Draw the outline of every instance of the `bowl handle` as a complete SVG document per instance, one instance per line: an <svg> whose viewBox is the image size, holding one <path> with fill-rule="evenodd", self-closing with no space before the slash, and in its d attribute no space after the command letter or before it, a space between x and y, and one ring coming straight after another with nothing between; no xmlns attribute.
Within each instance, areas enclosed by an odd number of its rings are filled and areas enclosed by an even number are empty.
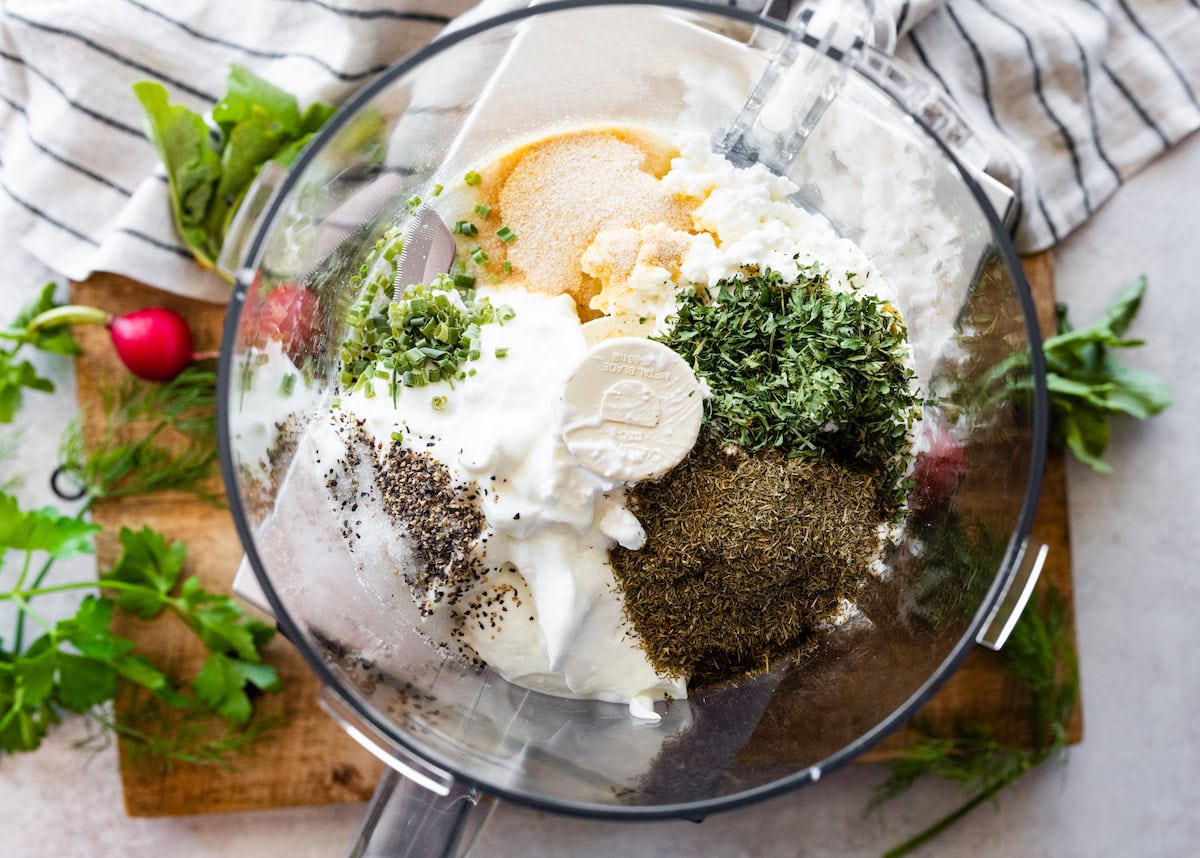
<svg viewBox="0 0 1200 858"><path fill-rule="evenodd" d="M1016 561L1016 568L1007 588L976 638L978 644L993 650L1001 649L1018 621L1033 591L1048 553L1048 546L1033 537L1028 537L1022 545Z"/></svg>
<svg viewBox="0 0 1200 858"><path fill-rule="evenodd" d="M430 765L396 744L358 716L338 693L327 687L321 691L320 704L355 740L387 766L372 798L348 853L349 858L453 858L465 853L496 805L493 798L458 780L450 773Z"/></svg>

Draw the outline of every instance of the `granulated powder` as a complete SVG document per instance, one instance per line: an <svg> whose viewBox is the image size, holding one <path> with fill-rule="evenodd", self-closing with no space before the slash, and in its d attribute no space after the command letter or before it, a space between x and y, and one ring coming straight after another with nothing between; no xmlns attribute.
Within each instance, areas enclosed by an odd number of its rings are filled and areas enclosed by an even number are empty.
<svg viewBox="0 0 1200 858"><path fill-rule="evenodd" d="M480 242L490 254L505 256L530 291L571 294L584 318L596 315L588 309L589 300L599 291L599 283L581 271L580 258L599 231L659 224L683 230L691 229L690 209L694 204L665 190L658 180L667 169L673 151L652 137L609 130L569 132L538 141L484 170L481 193L494 207L487 229L481 229ZM491 233L503 223L518 236L513 243L504 247Z"/></svg>

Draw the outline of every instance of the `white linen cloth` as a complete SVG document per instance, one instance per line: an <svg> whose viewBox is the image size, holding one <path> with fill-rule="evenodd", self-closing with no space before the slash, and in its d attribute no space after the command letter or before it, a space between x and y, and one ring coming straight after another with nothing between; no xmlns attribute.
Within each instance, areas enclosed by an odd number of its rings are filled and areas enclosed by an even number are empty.
<svg viewBox="0 0 1200 858"><path fill-rule="evenodd" d="M97 270L118 272L163 289L223 302L229 287L214 274L197 268L173 227L163 170L142 131L141 109L129 86L144 78L164 83L173 99L203 113L222 95L229 63L240 63L297 95L302 106L317 99L337 102L392 62L431 40L456 15L466 12L474 18L524 4L518 0L341 0L0 0L0 235L64 278L80 279ZM1085 220L1122 182L1200 125L1200 0L878 0L901 35L896 52L951 95L995 154L1000 174L1015 186L1020 205L1015 237L1020 251L1036 251L1052 245ZM27 269L11 256L0 270L7 279ZM738 0L730 4L756 9L764 0Z"/></svg>

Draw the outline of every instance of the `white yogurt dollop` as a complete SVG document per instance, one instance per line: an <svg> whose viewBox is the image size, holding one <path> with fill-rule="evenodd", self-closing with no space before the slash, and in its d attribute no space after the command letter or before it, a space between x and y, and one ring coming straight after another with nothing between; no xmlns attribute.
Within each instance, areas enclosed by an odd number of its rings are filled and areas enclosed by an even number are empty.
<svg viewBox="0 0 1200 858"><path fill-rule="evenodd" d="M588 350L571 297L484 288L478 294L514 308L513 320L481 326L481 358L464 365L477 372L451 389L402 388L394 410L390 397L355 393L342 398L341 407L366 420L367 431L383 440L398 430L414 450L431 454L459 481L477 483L482 493L482 509L487 521L486 566L506 570L489 574L484 586L508 583L533 600L536 622L508 622L495 629L465 623L463 638L485 662L511 681L549 693L627 703L639 696L685 698L685 681L657 675L627 629L607 557L612 544L640 545L645 536L635 518L623 506L623 487L584 468L567 450L557 429L554 407L567 376ZM446 397L440 410L432 405L434 395Z"/></svg>

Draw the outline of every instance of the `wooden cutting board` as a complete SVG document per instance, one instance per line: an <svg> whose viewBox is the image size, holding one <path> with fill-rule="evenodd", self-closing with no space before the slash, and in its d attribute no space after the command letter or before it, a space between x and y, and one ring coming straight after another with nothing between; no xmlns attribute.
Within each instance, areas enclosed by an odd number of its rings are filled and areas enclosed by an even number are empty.
<svg viewBox="0 0 1200 858"><path fill-rule="evenodd" d="M268 647L267 659L278 668L286 691L263 697L258 704L264 715L286 713L289 721L260 744L257 755L237 759L232 769L184 764L169 766L146 764L129 743L121 742L120 761L127 814L134 816L181 815L366 800L380 775L381 765L353 742L317 705L318 683L289 644L278 638ZM208 589L228 591L242 553L229 513L186 494L166 494L96 503L92 516L106 530L97 539L97 560L102 569L114 562L120 551L116 536L119 526L150 526L188 544L188 568ZM959 720L973 720L994 727L1000 735L1026 735L1028 702L1006 676L997 654L978 648L920 713L920 717L947 727ZM85 282L72 284L72 302L96 305L116 314L151 305L166 305L188 317L196 331L198 351L218 347L224 308L164 294L116 275L97 274ZM1069 600L1072 592L1064 460L1057 452L1049 458L1034 534L1051 547L1041 580L1058 588ZM84 437L94 437L99 428L99 393L123 373L102 329L90 328L77 331L86 353L77 360L77 390L83 413ZM118 632L137 641L140 649L183 676L191 676L203 661L204 651L172 617L164 617L149 624L122 618ZM1051 256L1044 254L1024 260L1044 331L1054 324ZM863 759L885 759L913 741L916 734L906 728L894 734ZM1081 707L1078 702L1067 732L1072 743L1082 739ZM123 697L117 704L126 713L135 704Z"/></svg>

